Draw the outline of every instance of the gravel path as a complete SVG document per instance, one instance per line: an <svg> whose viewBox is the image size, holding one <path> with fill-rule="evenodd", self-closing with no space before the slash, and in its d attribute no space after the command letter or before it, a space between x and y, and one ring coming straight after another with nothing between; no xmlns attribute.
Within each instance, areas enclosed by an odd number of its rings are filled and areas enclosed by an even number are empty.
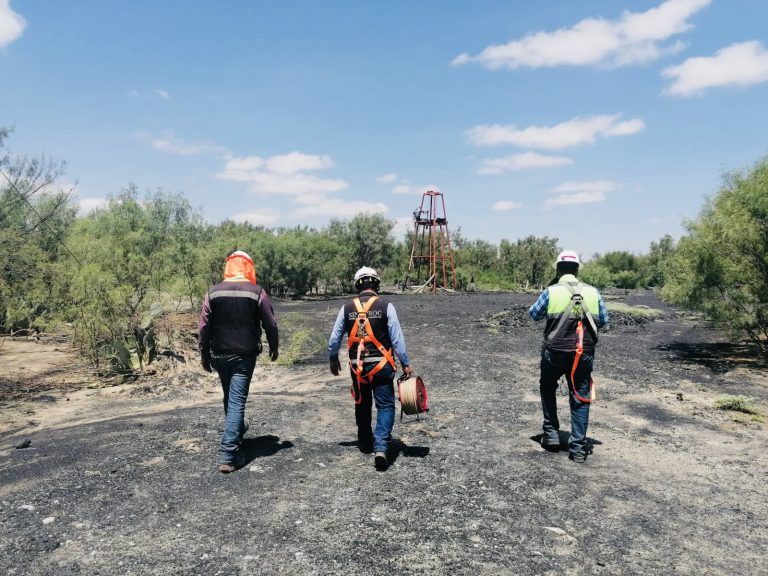
<svg viewBox="0 0 768 576"><path fill-rule="evenodd" d="M246 439L251 462L228 477L216 471L216 450L223 422L215 380L190 364L183 369L184 385L151 387L144 393L88 403L90 422L53 420L46 426L44 405L33 416L39 425L0 437L0 574L49 574L267 574L271 575L426 574L765 574L768 570L768 503L765 490L767 466L765 424L711 408L719 394L748 394L764 411L768 393L765 368L752 364L750 352L730 345L698 320L665 307L649 293L616 294L616 300L661 308L663 316L644 323L616 314L613 329L601 337L594 371L599 391L589 428L595 451L583 466L567 460L567 450L548 454L535 443L540 430L538 359L541 326L527 320L526 311L536 295L478 294L391 296L403 324L413 365L429 386L431 410L427 418L396 423L395 434L401 441L388 472L376 472L371 457L357 451L348 379L331 377L321 353L296 369L258 367L247 409L252 424ZM308 328L328 333L341 301L278 302L278 314L300 314ZM564 429L568 422L567 397L558 400ZM0 413L21 409L15 404L0 407ZM32 442L27 449L14 449L24 438Z"/></svg>

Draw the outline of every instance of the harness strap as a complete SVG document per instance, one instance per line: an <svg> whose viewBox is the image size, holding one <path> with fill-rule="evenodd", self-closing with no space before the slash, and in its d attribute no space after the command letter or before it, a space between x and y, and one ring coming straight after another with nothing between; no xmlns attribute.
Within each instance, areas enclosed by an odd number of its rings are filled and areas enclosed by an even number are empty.
<svg viewBox="0 0 768 576"><path fill-rule="evenodd" d="M576 331L578 339L576 352L570 374L570 381L574 396L580 401L586 403L591 403L595 398L593 381L590 376L589 382L590 398L583 397L579 394L575 385L575 374L581 357L583 353L583 345L584 327L582 321L580 320L577 325Z"/></svg>
<svg viewBox="0 0 768 576"><path fill-rule="evenodd" d="M372 296L363 307L359 297L353 299L357 314L354 325L348 337L348 346L351 350L353 345L357 344L357 354L355 366L350 361L350 370L356 376L352 386L351 393L356 404L360 404L362 400L361 388L362 384L371 384L375 375L379 372L388 364L396 371L396 365L391 351L384 347L376 337L367 315L373 303L377 300L379 296ZM370 342L383 354L378 363L367 373L363 375L364 367L363 359L366 354L365 345Z"/></svg>
<svg viewBox="0 0 768 576"><path fill-rule="evenodd" d="M557 324L553 330L545 337L544 348L546 350L552 341L570 317L570 315L577 303L583 311L583 315L587 318L591 334L592 334L595 344L598 342L598 330L593 317L588 307L581 294L582 283L579 283L574 286L570 284L563 284L571 295L571 300L566 308L561 315Z"/></svg>

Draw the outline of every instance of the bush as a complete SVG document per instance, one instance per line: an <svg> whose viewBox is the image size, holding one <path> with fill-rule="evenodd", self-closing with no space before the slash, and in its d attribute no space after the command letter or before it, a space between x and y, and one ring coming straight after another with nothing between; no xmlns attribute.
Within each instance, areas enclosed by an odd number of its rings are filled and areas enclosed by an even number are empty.
<svg viewBox="0 0 768 576"><path fill-rule="evenodd" d="M661 294L668 301L701 311L717 324L727 329L736 337L747 336L768 358L768 224L768 160L763 160L751 170L733 173L726 177L724 186L705 206L698 218L688 224L689 234L681 239L669 264L664 270L668 281Z"/></svg>
<svg viewBox="0 0 768 576"><path fill-rule="evenodd" d="M719 410L740 412L752 415L757 415L760 413L750 403L748 399L742 396L726 396L728 395L719 397L714 403L714 408Z"/></svg>

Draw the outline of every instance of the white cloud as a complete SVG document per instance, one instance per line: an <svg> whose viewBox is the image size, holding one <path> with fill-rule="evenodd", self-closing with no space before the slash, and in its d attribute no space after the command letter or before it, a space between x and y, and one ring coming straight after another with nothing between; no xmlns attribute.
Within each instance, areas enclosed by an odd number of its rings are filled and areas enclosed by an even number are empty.
<svg viewBox="0 0 768 576"><path fill-rule="evenodd" d="M286 175L292 175L303 171L324 169L333 167L333 161L328 155L308 155L295 151L288 154L272 156L265 161L265 167L270 172Z"/></svg>
<svg viewBox="0 0 768 576"><path fill-rule="evenodd" d="M501 158L487 159L482 160L482 165L478 170L478 174L499 174L509 171L518 171L533 168L548 168L573 164L573 160L567 157L544 155L532 152L525 152L527 153L516 154Z"/></svg>
<svg viewBox="0 0 768 576"><path fill-rule="evenodd" d="M25 19L10 7L10 0L0 0L0 50L15 41L22 35L27 25Z"/></svg>
<svg viewBox="0 0 768 576"><path fill-rule="evenodd" d="M249 173L260 168L264 165L264 160L256 156L247 156L249 157L233 158L228 160L225 166L225 171L227 174L227 179L238 181L247 181L249 178Z"/></svg>
<svg viewBox="0 0 768 576"><path fill-rule="evenodd" d="M607 193L617 190L620 187L618 183L607 180L598 180L594 181L576 181L566 182L555 187L550 191L558 195L545 201L545 206L582 204L589 203L596 203L604 201Z"/></svg>
<svg viewBox="0 0 768 576"><path fill-rule="evenodd" d="M333 166L333 160L327 156L306 155L297 151L284 155L278 155L263 159L257 156L252 156L228 159L223 170L215 176L220 179L249 183L251 191L261 194L270 194L298 196L312 194L323 194L347 189L347 182L337 179L324 179L302 171L323 169Z"/></svg>
<svg viewBox="0 0 768 576"><path fill-rule="evenodd" d="M82 198L78 199L78 216L84 216L97 209L106 207L109 201L105 198L90 197L88 198Z"/></svg>
<svg viewBox="0 0 768 576"><path fill-rule="evenodd" d="M313 175L301 174L284 175L260 171L252 171L248 175L247 181L251 184L251 190L255 193L285 195L296 195L314 193L339 191L347 188L347 183L342 180L332 179L324 179ZM225 173L220 173L218 177L228 179Z"/></svg>
<svg viewBox="0 0 768 576"><path fill-rule="evenodd" d="M522 207L522 204L517 202L511 201L499 201L492 205L492 211L510 211Z"/></svg>
<svg viewBox="0 0 768 576"><path fill-rule="evenodd" d="M640 13L625 11L618 20L608 20L601 18L585 18L569 28L563 28L550 32L537 32L501 45L491 45L475 56L464 53L455 58L451 64L458 65L475 62L489 69L514 69L522 67L587 66L620 66L645 63L656 59L666 53L679 51L682 46L679 41L665 46L665 41L688 30L692 27L689 21L692 16L710 4L712 0L667 0L656 7Z"/></svg>
<svg viewBox="0 0 768 576"><path fill-rule="evenodd" d="M747 86L768 81L768 50L757 40L732 44L716 52L714 56L689 58L681 64L664 69L661 75L672 80L671 84L665 89L663 93L685 97L697 95L710 88L728 86Z"/></svg>
<svg viewBox="0 0 768 576"><path fill-rule="evenodd" d="M399 217L394 220L394 226L392 232L395 237L399 239L403 239L408 231L412 231L414 228L414 220L413 216L402 216L404 217Z"/></svg>
<svg viewBox="0 0 768 576"><path fill-rule="evenodd" d="M552 189L552 192L557 193L591 192L595 192L604 193L614 191L619 188L619 185L615 182L607 180L600 180L596 181L572 181L561 184Z"/></svg>
<svg viewBox="0 0 768 576"><path fill-rule="evenodd" d="M295 210L294 214L301 217L316 216L329 216L343 218L352 217L360 213L367 213L371 214L388 212L389 208L384 203L374 203L363 201L352 201L336 198L329 198L325 196L310 195L296 198L296 202L305 205Z"/></svg>
<svg viewBox="0 0 768 576"><path fill-rule="evenodd" d="M395 186L392 190L393 194L403 195L410 194L415 194L419 193L417 187L412 186L408 184L402 184Z"/></svg>
<svg viewBox="0 0 768 576"><path fill-rule="evenodd" d="M421 195L429 191L439 191L439 187L433 184L425 186L414 186L405 182L395 186L392 190L392 194L403 195Z"/></svg>
<svg viewBox="0 0 768 576"><path fill-rule="evenodd" d="M472 128L467 132L470 142L478 146L494 146L508 144L523 147L557 150L593 143L599 137L619 136L635 134L643 130L646 124L639 118L620 122L621 114L577 117L553 126L531 126L520 129L513 125L480 125Z"/></svg>
<svg viewBox="0 0 768 576"><path fill-rule="evenodd" d="M280 218L280 212L276 210L268 208L261 208L256 211L236 214L232 216L232 220L239 223L249 223L255 226L268 226L277 222Z"/></svg>
<svg viewBox="0 0 768 576"><path fill-rule="evenodd" d="M148 142L152 148L178 156L206 156L227 157L231 154L228 149L213 142L209 141L185 141L175 136L174 132L165 132L160 136L156 136L148 132L136 132L135 137L141 140Z"/></svg>
<svg viewBox="0 0 768 576"><path fill-rule="evenodd" d="M129 95L136 98L147 99L161 99L167 101L171 101L171 95L166 89L157 88L144 92L137 89L132 89L129 91Z"/></svg>
<svg viewBox="0 0 768 576"><path fill-rule="evenodd" d="M386 183L390 183L396 180L398 176L396 173L389 173L377 178L376 180L377 182Z"/></svg>
<svg viewBox="0 0 768 576"><path fill-rule="evenodd" d="M603 192L595 191L593 192L587 191L570 194L562 194L546 200L545 206L560 205L583 204L588 203L596 203L604 201L606 197Z"/></svg>

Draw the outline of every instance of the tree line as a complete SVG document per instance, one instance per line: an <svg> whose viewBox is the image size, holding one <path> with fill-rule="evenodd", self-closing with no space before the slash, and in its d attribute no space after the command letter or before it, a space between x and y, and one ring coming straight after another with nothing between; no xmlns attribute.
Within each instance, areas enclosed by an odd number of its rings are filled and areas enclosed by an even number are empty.
<svg viewBox="0 0 768 576"><path fill-rule="evenodd" d="M210 225L184 196L159 190L142 195L133 184L111 197L105 205L80 218L72 190L57 186L65 165L44 159L14 156L3 147L9 131L0 129L0 332L7 334L25 330L47 330L64 324L71 327L77 345L97 369L135 367L151 360L159 334L155 321L167 310L196 310L208 286L220 281L224 257L231 249L244 249L254 257L259 283L277 297L349 293L354 271L364 264L378 269L385 284L401 284L407 271L413 232L400 241L393 234L394 223L380 215L360 214L348 220L334 220L324 227L269 228L230 221ZM616 251L594 256L583 266L582 279L600 288L657 288L667 301L699 310L737 335L745 335L766 350L768 325L768 160L745 171L728 174L721 190L706 203L698 217L687 223L687 234L676 242L668 235L651 244L645 255ZM458 228L451 233L459 287L473 285L479 289L540 289L552 280L552 263L560 247L557 238L531 236L497 243L467 239Z"/></svg>

